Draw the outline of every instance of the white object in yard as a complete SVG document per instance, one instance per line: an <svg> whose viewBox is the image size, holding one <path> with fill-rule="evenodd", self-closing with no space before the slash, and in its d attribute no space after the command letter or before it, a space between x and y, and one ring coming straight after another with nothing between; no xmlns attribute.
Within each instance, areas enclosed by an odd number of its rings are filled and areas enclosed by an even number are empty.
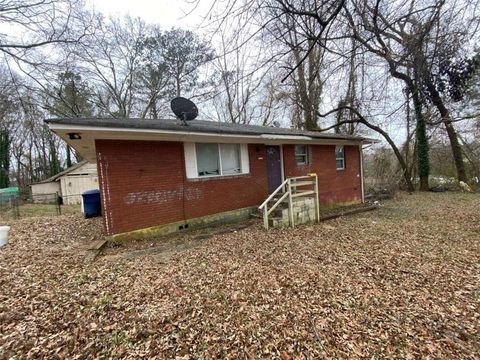
<svg viewBox="0 0 480 360"><path fill-rule="evenodd" d="M10 229L10 227L8 226L0 226L0 248L8 243L8 233Z"/></svg>
<svg viewBox="0 0 480 360"><path fill-rule="evenodd" d="M460 188L461 188L463 192L472 192L472 190L468 184L462 181L459 182Z"/></svg>

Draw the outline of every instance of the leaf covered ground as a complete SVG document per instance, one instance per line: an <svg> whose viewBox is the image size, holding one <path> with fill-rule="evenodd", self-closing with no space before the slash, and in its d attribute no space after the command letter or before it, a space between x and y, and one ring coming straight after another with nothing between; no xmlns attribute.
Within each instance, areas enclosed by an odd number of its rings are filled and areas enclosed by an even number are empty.
<svg viewBox="0 0 480 360"><path fill-rule="evenodd" d="M416 194L398 196L395 200L387 201L379 210L334 220L317 225L265 232L259 223L237 232L215 235L188 249L171 256L168 262L159 262L157 254L127 259L121 256L101 256L93 263L84 261L85 249L92 240L101 236L100 220L85 220L77 215L32 218L12 221L10 244L0 249L0 358L191 358L281 358L455 358L472 359L480 357L480 196L473 194Z"/></svg>

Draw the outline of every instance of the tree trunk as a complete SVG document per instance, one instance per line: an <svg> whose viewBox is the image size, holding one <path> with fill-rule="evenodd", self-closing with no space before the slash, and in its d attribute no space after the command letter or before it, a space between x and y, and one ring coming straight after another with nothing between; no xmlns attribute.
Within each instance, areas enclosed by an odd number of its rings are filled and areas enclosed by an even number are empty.
<svg viewBox="0 0 480 360"><path fill-rule="evenodd" d="M352 38L350 62L349 67L349 78L346 98L349 104L352 108L356 107L356 51L356 43L354 38ZM348 124L347 134L352 135L355 133L355 126L354 122ZM354 121L354 116L353 112L349 111L349 120Z"/></svg>
<svg viewBox="0 0 480 360"><path fill-rule="evenodd" d="M9 173L10 163L9 159L10 153L10 139L9 135L7 131L0 131L0 188L9 187L10 183L9 180Z"/></svg>
<svg viewBox="0 0 480 360"><path fill-rule="evenodd" d="M467 151L463 152L466 158L469 162L471 166L476 178L480 180L480 168L478 165L478 160L475 156L475 152L467 142L459 135L458 136L459 140Z"/></svg>
<svg viewBox="0 0 480 360"><path fill-rule="evenodd" d="M416 117L416 140L417 160L418 172L420 180L420 191L429 191L429 175L430 171L429 156L429 147L428 140L426 132L426 124L425 119L422 112L422 105L420 100L418 88L414 86L412 97L414 105Z"/></svg>
<svg viewBox="0 0 480 360"><path fill-rule="evenodd" d="M431 97L432 102L438 110L441 116L447 132L449 139L451 147L455 165L457 173L457 179L460 181L467 182L467 177L463 157L462 149L459 143L457 134L451 120L450 114L438 92L434 85L431 81L427 79L426 84Z"/></svg>

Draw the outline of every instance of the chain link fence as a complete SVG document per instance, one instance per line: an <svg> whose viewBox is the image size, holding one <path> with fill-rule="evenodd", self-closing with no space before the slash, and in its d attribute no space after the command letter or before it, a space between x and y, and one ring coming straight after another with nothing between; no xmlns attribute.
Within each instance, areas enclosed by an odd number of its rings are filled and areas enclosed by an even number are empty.
<svg viewBox="0 0 480 360"><path fill-rule="evenodd" d="M0 197L0 219L5 220L18 219L26 217L43 216L52 216L64 214L77 213L81 212L81 204L69 205L65 205L65 199L69 197L74 197L78 198L81 194L62 196L58 193L51 193L49 194L43 194L31 195L27 197L23 197L18 194L7 197Z"/></svg>

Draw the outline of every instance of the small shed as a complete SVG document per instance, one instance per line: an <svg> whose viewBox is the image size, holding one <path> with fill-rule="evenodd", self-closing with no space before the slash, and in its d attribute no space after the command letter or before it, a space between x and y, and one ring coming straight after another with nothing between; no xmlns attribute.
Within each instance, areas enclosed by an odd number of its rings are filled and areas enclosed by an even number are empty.
<svg viewBox="0 0 480 360"><path fill-rule="evenodd" d="M55 201L57 193L63 197L64 204L71 205L81 203L81 194L85 191L93 189L98 189L98 182L97 167L95 163L90 163L84 160L59 173L54 176L37 183L31 185L31 190L32 198L35 203L47 203Z"/></svg>

